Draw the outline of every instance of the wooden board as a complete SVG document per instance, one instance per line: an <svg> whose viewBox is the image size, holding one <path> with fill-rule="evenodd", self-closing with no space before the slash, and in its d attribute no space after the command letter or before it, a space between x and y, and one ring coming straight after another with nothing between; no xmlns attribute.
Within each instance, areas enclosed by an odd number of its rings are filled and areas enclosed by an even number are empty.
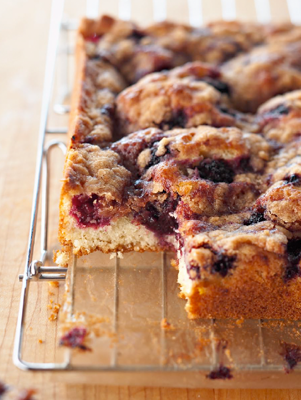
<svg viewBox="0 0 301 400"><path fill-rule="evenodd" d="M36 399L84 400L109 399L145 399L149 400L162 399L242 400L301 399L301 390L200 390L133 387L112 387L93 385L84 385L56 383L56 379L49 374L21 372L12 364L12 353L21 286L18 280L18 274L23 272L29 226L36 157L38 128L39 124L47 39L51 1L16 0L14 1L2 1L0 7L0 46L1 52L0 75L1 85L0 108L0 219L1 223L0 236L0 291L1 295L0 310L0 379L10 384L20 387L32 387L37 389ZM178 19L180 12L184 19L189 18L185 0L167 0L167 14ZM32 313L41 312L40 303L47 301L48 291L36 289L31 304ZM133 13L135 18L148 22L151 6L142 7L140 2L133 0L139 9ZM277 19L289 17L287 8L281 9L279 0L272 0L271 12ZM103 1L99 3L105 11L114 13L118 11L117 0ZM211 16L220 15L220 10L215 10L212 5L220 1L203 1L203 10L207 9ZM43 357L47 360L47 353L52 349L41 344ZM237 10L242 13L244 8L241 0L237 1ZM55 219L50 233L52 238L56 236ZM76 8L76 3L84 3L79 1L72 1L72 7ZM45 318L44 329L49 329ZM57 118L58 125L64 120ZM254 9L250 9L250 13L254 13ZM57 170L62 167L58 163Z"/></svg>

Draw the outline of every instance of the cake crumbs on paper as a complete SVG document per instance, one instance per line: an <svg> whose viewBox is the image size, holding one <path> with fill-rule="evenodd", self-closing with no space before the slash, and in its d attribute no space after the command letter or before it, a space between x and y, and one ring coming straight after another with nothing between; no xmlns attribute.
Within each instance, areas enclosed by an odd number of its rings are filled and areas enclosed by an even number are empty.
<svg viewBox="0 0 301 400"><path fill-rule="evenodd" d="M167 321L167 318L163 318L161 321L161 327L162 329L171 330L175 329L173 325L171 323Z"/></svg>

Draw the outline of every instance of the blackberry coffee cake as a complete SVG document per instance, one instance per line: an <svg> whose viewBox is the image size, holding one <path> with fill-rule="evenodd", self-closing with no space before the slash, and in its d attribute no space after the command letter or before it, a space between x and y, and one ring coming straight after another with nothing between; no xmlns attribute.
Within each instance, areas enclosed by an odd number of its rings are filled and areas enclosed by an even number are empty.
<svg viewBox="0 0 301 400"><path fill-rule="evenodd" d="M301 29L290 25L268 26L235 22L215 22L201 29L165 22L143 29L131 22L119 21L106 16L98 20L84 20L80 27L77 46L77 68L69 133L70 137L61 196L59 235L63 250L56 255L57 262L63 264L72 252L79 256L97 250L104 252L175 250L182 296L187 300L186 308L190 318L207 317L284 318L301 319L301 149L300 145L301 123Z"/></svg>

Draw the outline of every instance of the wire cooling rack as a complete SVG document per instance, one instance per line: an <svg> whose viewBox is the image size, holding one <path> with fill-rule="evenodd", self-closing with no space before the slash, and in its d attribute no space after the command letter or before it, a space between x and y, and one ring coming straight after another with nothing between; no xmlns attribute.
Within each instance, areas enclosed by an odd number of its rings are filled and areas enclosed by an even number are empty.
<svg viewBox="0 0 301 400"><path fill-rule="evenodd" d="M50 257L48 243L50 195L50 154L54 148L58 148L65 154L67 145L61 140L48 140L51 135L67 133L67 127L49 128L48 123L55 77L58 82L54 111L58 114L68 114L70 108L66 101L69 95L70 67L69 59L74 50L70 34L77 28L77 21L64 18L64 0L53 0L42 105L36 173L28 247L24 274L20 276L22 287L13 358L15 365L24 370L47 371L67 371L106 372L105 379L99 374L98 383L114 383L117 375L119 383L136 384L209 387L214 383L205 377L222 366L228 365L234 378L214 385L222 387L301 387L299 380L301 369L297 366L293 374L283 374L284 362L281 353L281 342L301 344L299 336L300 324L295 322L251 320L241 321L203 320L189 321L184 310L184 302L177 298L176 272L169 267L171 254L126 254L123 259L111 260L107 255L95 254L77 260L75 256L68 272L70 309L69 320L75 320L78 315L95 315L103 318L102 333L91 340L92 352L82 354L66 349L60 362L31 362L25 360L23 349L26 338L26 313L29 303L31 285L41 285L41 281L65 281L68 269L46 264ZM191 25L200 26L204 21L205 0L187 0L188 19ZM253 5L258 22L269 22L272 17L271 7L274 0L255 0ZM220 12L223 19L236 19L239 0L213 0L219 2ZM275 1L285 7L293 23L301 23L301 1ZM166 20L168 5L166 0L152 0L153 21ZM123 19L131 19L135 0L118 0L118 16ZM103 12L97 0L86 0L86 15L93 18ZM34 246L40 241L40 255L34 260ZM167 329L161 328L160 321L168 320ZM140 375L144 372L152 372L152 379L147 375ZM37 233L38 224L40 231L39 239ZM39 204L41 208L39 224Z"/></svg>

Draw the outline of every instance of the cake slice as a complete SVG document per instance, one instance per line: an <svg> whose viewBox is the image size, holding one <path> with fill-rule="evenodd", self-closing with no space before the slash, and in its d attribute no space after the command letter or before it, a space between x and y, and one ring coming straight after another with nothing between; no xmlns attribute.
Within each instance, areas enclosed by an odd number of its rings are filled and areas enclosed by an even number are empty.
<svg viewBox="0 0 301 400"><path fill-rule="evenodd" d="M178 224L173 214L179 205L187 218L192 218L195 214L201 217L207 217L241 211L252 205L265 185L261 175L271 150L268 143L258 135L245 133L236 128L216 128L201 126L197 128L164 131L154 128L132 134L113 144L106 151L94 145L84 144L69 150L65 168L65 175L61 199L60 239L65 248L73 249L74 254L87 254L94 250L109 251L151 250L155 251L175 248L174 237Z"/></svg>

